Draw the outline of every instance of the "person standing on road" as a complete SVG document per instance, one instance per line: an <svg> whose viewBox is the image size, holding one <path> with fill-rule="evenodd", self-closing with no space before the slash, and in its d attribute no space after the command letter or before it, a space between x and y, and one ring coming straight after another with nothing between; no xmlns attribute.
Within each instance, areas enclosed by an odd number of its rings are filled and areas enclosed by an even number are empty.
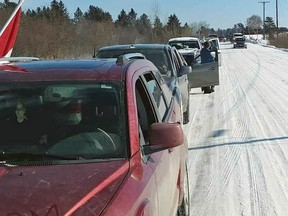
<svg viewBox="0 0 288 216"><path fill-rule="evenodd" d="M215 60L215 59L211 53L210 49L211 45L209 41L205 41L203 45L203 47L200 52L201 62L202 64L212 62L216 61ZM214 86L208 87L202 87L201 90L205 92L204 93L214 92ZM208 90L210 89L211 91Z"/></svg>
<svg viewBox="0 0 288 216"><path fill-rule="evenodd" d="M204 44L204 45L200 52L201 59L201 63L206 63L213 62L214 60L214 58L212 54L211 55L210 47L211 45L209 41L205 41Z"/></svg>

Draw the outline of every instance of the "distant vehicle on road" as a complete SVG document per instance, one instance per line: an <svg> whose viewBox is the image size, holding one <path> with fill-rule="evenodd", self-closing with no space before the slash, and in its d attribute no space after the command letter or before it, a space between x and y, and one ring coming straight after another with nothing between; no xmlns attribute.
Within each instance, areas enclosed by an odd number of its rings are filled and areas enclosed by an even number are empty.
<svg viewBox="0 0 288 216"><path fill-rule="evenodd" d="M237 36L239 37L235 37L234 40L233 48L237 48L239 47L243 48L247 48L247 45L245 37L241 36Z"/></svg>
<svg viewBox="0 0 288 216"><path fill-rule="evenodd" d="M237 33L233 33L232 37L231 38L231 43L234 43L236 37L244 37L244 35L242 33L238 32Z"/></svg>
<svg viewBox="0 0 288 216"><path fill-rule="evenodd" d="M219 41L222 42L226 42L226 37L224 36L219 36Z"/></svg>

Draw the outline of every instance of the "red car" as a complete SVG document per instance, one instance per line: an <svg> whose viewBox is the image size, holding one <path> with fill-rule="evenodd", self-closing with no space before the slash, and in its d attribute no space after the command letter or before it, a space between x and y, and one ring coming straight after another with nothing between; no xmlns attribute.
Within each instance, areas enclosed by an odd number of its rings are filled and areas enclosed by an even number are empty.
<svg viewBox="0 0 288 216"><path fill-rule="evenodd" d="M189 189L187 165L187 142L182 129L181 106L173 96L158 70L151 62L135 54L128 54L115 59L60 60L56 61L7 62L0 65L0 127L1 131L0 154L0 208L1 216L41 216L95 215L116 216L148 216L189 215Z"/></svg>

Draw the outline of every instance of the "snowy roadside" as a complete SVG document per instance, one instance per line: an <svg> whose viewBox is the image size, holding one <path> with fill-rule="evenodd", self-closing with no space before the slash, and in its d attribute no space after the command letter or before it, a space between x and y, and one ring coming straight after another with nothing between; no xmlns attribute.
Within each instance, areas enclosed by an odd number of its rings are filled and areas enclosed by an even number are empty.
<svg viewBox="0 0 288 216"><path fill-rule="evenodd" d="M288 49L284 48L279 48L272 45L269 45L269 41L264 39L263 40L263 35L245 35L245 36L247 40L247 42L248 42L261 45L262 46L276 49L281 50L287 52L288 52Z"/></svg>

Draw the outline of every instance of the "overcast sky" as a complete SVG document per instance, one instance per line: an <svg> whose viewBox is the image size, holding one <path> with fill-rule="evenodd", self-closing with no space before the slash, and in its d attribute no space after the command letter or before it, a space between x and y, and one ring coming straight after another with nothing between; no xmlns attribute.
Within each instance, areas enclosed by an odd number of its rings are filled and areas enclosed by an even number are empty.
<svg viewBox="0 0 288 216"><path fill-rule="evenodd" d="M100 0L62 0L69 11L71 17L73 17L77 7L79 7L83 12L87 11L89 6L92 5L100 8L112 15L113 20L117 19L117 17L123 8L127 13L133 8L138 17L144 13L153 18L155 14L158 14L164 24L170 15L175 14L179 19L182 25L187 22L189 24L193 22L205 21L209 24L211 28L219 28L224 29L233 27L234 24L241 22L246 25L246 19L254 15L258 15L263 19L263 5L260 0L204 0L206 1L198 0L149 0ZM279 12L279 26L288 26L288 0L278 0ZM25 0L23 6L24 12L28 9L36 9L37 7L50 6L51 0ZM266 4L266 16L274 17L273 18L276 24L276 0L272 0ZM11 0L9 1L17 2L17 0ZM1 0L2 3L5 0Z"/></svg>

